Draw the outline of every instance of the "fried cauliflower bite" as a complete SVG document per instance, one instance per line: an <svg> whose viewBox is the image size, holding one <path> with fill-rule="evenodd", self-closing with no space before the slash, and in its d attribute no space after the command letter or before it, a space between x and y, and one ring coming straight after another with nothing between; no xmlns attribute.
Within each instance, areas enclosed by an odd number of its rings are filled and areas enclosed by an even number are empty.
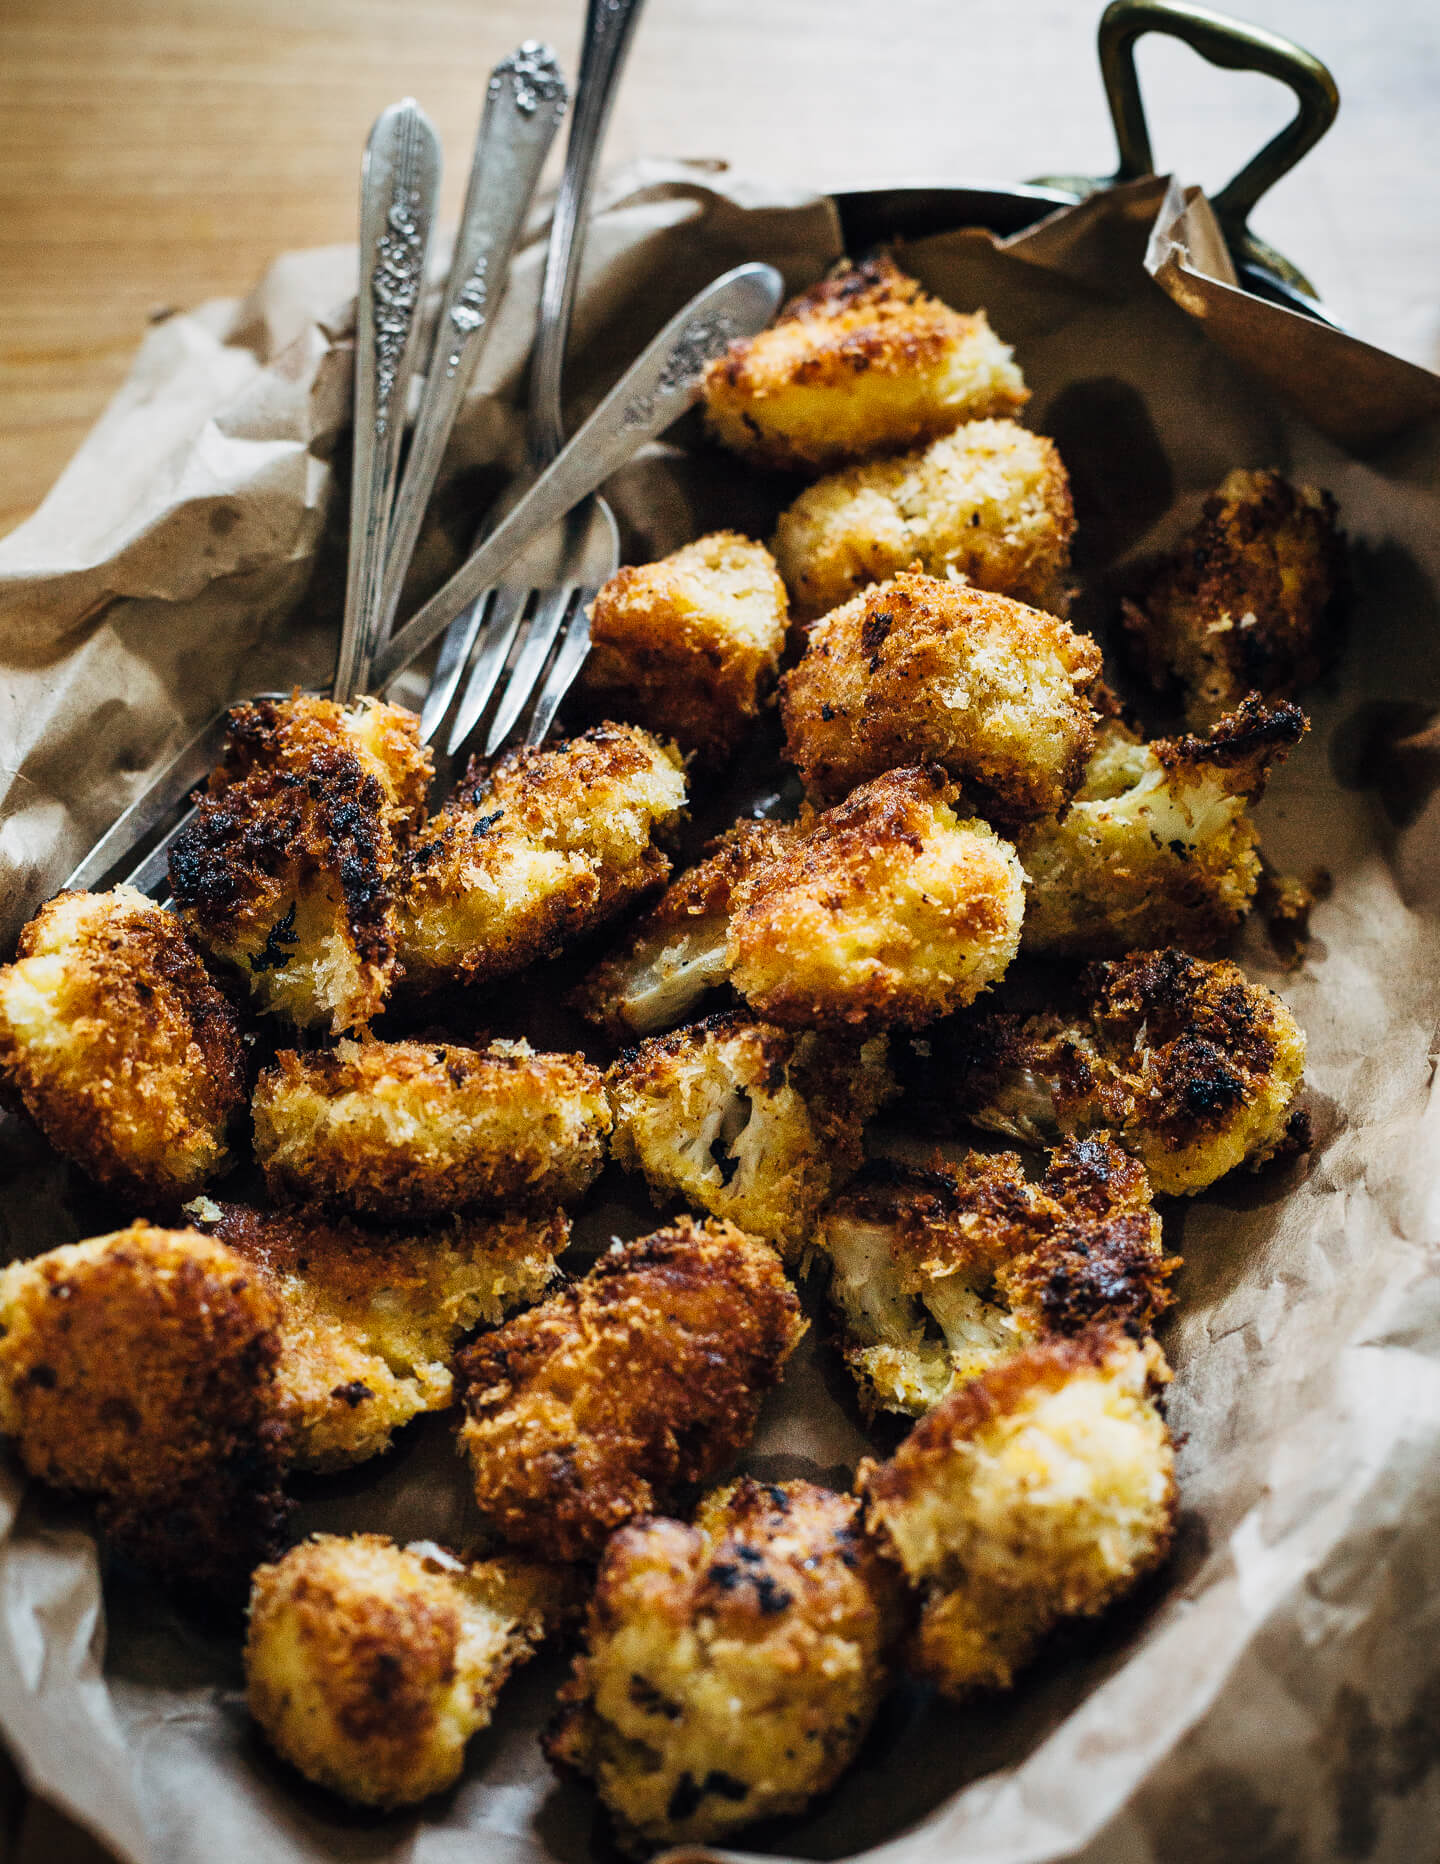
<svg viewBox="0 0 1440 1864"><path fill-rule="evenodd" d="M1027 1183L1018 1154L970 1154L954 1166L907 1170L878 1160L822 1214L815 1241L831 1262L830 1299L842 1326L844 1355L868 1414L883 1410L916 1416L1017 1349L1054 1334L1077 1334L1098 1321L1148 1328L1173 1300L1167 1284L1180 1262L1165 1256L1145 1172L1127 1153L1101 1136L1067 1143L1051 1154L1049 1171L1039 1183Z"/></svg>
<svg viewBox="0 0 1440 1864"><path fill-rule="evenodd" d="M1270 769L1287 755L1309 727L1299 708L1286 702L1270 707L1253 698L1213 726L1208 736L1142 742L1116 719L1106 720L1077 795L1063 814L1036 823L1016 836L1018 852L1030 881L1021 942L1026 952L1105 957L1172 942L1206 952L1234 931L1251 906L1261 874L1257 832L1246 807L1263 793Z"/></svg>
<svg viewBox="0 0 1440 1864"><path fill-rule="evenodd" d="M955 1019L932 1052L930 1065L937 1085L930 1104L947 1123L956 1118L1033 1144L1107 1128L1144 1163L1155 1190L1168 1195L1193 1195L1240 1166L1255 1170L1281 1152L1308 1144L1308 1120L1294 1104L1303 1082L1307 1040L1283 1000L1228 961L1198 959L1170 948L1091 965L1081 977L1079 1009L1024 1018L1001 1012Z"/></svg>
<svg viewBox="0 0 1440 1864"><path fill-rule="evenodd" d="M628 931L611 954L594 968L572 999L575 1007L617 1041L653 1034L676 1025L690 1015L709 990L724 983L728 976L727 935L732 913L744 898L752 875L799 832L793 825L767 821L740 821L710 844L704 859L680 875Z"/></svg>
<svg viewBox="0 0 1440 1864"><path fill-rule="evenodd" d="M287 1510L278 1486L286 1451L276 1392L280 1310L272 1293L239 1255L209 1237L137 1224L121 1232L58 1248L0 1270L0 1429L13 1438L26 1472L53 1487L95 1500L100 1524L113 1545L166 1581L189 1591L223 1596L245 1581L256 1562L273 1556Z"/></svg>
<svg viewBox="0 0 1440 1864"><path fill-rule="evenodd" d="M462 1771L467 1741L490 1723L502 1684L569 1610L569 1576L507 1556L470 1564L430 1542L401 1547L382 1535L317 1535L254 1574L245 1657L249 1711L275 1750L308 1779L360 1805L388 1808L416 1803L453 1785Z"/></svg>
<svg viewBox="0 0 1440 1864"><path fill-rule="evenodd" d="M394 888L399 853L423 819L431 768L430 752L419 741L419 719L403 709L364 699L347 710L330 701L296 694L291 700L238 706L230 714L224 755L170 853L171 889L185 928L205 953L236 968L258 1009L300 1027L342 1032L363 1025L383 1008L396 971Z"/></svg>
<svg viewBox="0 0 1440 1864"><path fill-rule="evenodd" d="M525 1041L495 1041L484 1051L436 1042L342 1042L335 1051L304 1054L283 1050L257 1083L253 1103L255 1151L272 1195L387 1219L429 1219L469 1210L548 1206L581 1196L601 1170L610 1118L602 1073L577 1054L536 1054Z"/></svg>
<svg viewBox="0 0 1440 1864"><path fill-rule="evenodd" d="M407 977L422 987L493 981L554 953L570 938L598 926L668 877L671 863L652 838L677 821L686 801L686 785L680 754L639 728L605 723L567 742L509 752L489 771L472 763L470 777L410 851L399 894L399 948Z"/></svg>
<svg viewBox="0 0 1440 1864"><path fill-rule="evenodd" d="M665 1036L651 1038L622 1056L606 1077L615 1119L611 1154L624 1168L642 1172L658 1205L688 1203L764 1237L792 1260L808 1245L817 1211L861 1163L863 1126L894 1092L884 1036L860 1042L807 1031L790 1031L735 1013L723 1013Z"/></svg>
<svg viewBox="0 0 1440 1864"><path fill-rule="evenodd" d="M798 620L814 621L858 592L916 564L935 577L963 581L1061 615L1069 604L1066 582L1074 520L1069 479L1053 442L1010 421L975 421L899 458L874 461L828 476L805 490L780 517L771 546Z"/></svg>
<svg viewBox="0 0 1440 1864"><path fill-rule="evenodd" d="M0 1085L7 1087L58 1150L103 1186L131 1202L179 1200L194 1193L228 1163L227 1129L246 1092L238 1020L172 916L131 887L100 894L65 892L50 901L21 933L16 963L0 968Z"/></svg>
<svg viewBox="0 0 1440 1864"><path fill-rule="evenodd" d="M886 255L842 267L787 305L772 328L732 346L706 369L704 392L708 428L720 441L744 458L762 466L823 472L881 453L912 447L974 419L1013 414L1030 398L1011 351L991 330L983 311L964 316L928 294Z"/></svg>
<svg viewBox="0 0 1440 1864"><path fill-rule="evenodd" d="M657 562L621 569L600 590L590 610L591 648L581 675L582 688L606 709L676 741L681 750L712 764L725 762L737 750L778 670L788 624L787 593L767 548L731 530L706 535Z"/></svg>
<svg viewBox="0 0 1440 1864"><path fill-rule="evenodd" d="M746 1478L705 1498L693 1527L659 1517L620 1529L607 1544L588 1618L585 1645L560 1696L562 1711L544 1744L556 1769L592 1780L625 1848L640 1853L660 1845L719 1840L756 1820L799 1811L840 1777L862 1743L890 1681L890 1658L902 1628L902 1587L898 1570L860 1532L857 1501L802 1480L766 1486Z"/></svg>
<svg viewBox="0 0 1440 1864"><path fill-rule="evenodd" d="M862 1462L858 1477L869 1529L899 1562L923 1602L910 1653L911 1666L948 1696L960 1697L979 1687L1007 1687L1047 1632L1063 1619L1100 1614L1166 1557L1171 1540L1176 1502L1171 1438L1154 1396L1171 1375L1154 1340L1136 1341L1118 1327L1098 1327L1077 1337L1049 1339L1016 1354L955 1391L924 1417L887 1463Z"/></svg>
<svg viewBox="0 0 1440 1864"><path fill-rule="evenodd" d="M445 1409L454 1399L450 1359L463 1336L539 1299L557 1272L556 1259L569 1242L569 1225L562 1212L531 1218L467 1219L424 1233L373 1232L330 1220L313 1208L275 1214L199 1198L186 1211L197 1225L233 1250L277 1300L280 1349L275 1371L276 1402L286 1424L295 1465L321 1471L347 1467L385 1452L397 1430L421 1413Z"/></svg>
<svg viewBox="0 0 1440 1864"><path fill-rule="evenodd" d="M1012 847L982 821L957 817L958 788L939 766L893 770L859 788L760 863L748 880L744 900L728 922L727 957L731 982L757 1013L783 1025L813 1025L868 1032L891 1027L918 1027L972 1000L1004 974L1019 946L1025 877Z"/></svg>
<svg viewBox="0 0 1440 1864"><path fill-rule="evenodd" d="M613 1246L581 1281L474 1342L455 1362L467 1414L461 1432L481 1513L504 1538L545 1558L567 1561L595 1558L614 1528L666 1501L680 1485L711 1480L749 1443L763 1400L807 1325L773 1249L729 1224L684 1220L633 1243Z"/></svg>
<svg viewBox="0 0 1440 1864"><path fill-rule="evenodd" d="M837 608L812 627L801 662L780 682L787 755L815 798L834 802L860 783L899 766L937 762L965 786L985 816L1003 825L1060 810L1080 782L1095 739L1091 694L1101 675L1101 656L1094 642L1058 619L1010 599L908 570Z"/></svg>
<svg viewBox="0 0 1440 1864"><path fill-rule="evenodd" d="M1335 621L1346 573L1344 540L1337 527L1335 501L1327 491L1292 484L1275 471L1233 470L1205 504L1200 521L1154 571L1141 602L1125 604L1125 624L1135 655L1152 684L1162 690L1180 688L1190 729L1202 732L1253 692L1271 698L1290 695L1319 676L1335 647Z"/></svg>

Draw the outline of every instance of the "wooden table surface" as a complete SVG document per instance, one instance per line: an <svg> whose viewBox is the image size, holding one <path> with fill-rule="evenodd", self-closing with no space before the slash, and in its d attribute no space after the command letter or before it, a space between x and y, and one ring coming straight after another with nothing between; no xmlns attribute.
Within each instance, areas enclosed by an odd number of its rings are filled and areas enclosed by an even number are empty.
<svg viewBox="0 0 1440 1864"><path fill-rule="evenodd" d="M359 151L377 110L408 91L433 115L450 155L445 211L455 212L488 68L525 36L548 39L573 71L582 0L0 0L0 535L32 511L122 377L148 316L247 288L279 251L353 238ZM616 110L607 152L612 162L648 153L722 157L741 169L818 185L1108 172L1115 154L1093 49L1098 0L1012 0L1004 9L936 0L650 0ZM1336 129L1258 210L1256 229L1306 270L1334 311L1358 333L1430 367L1440 366L1440 14L1431 0L1243 0L1247 18L1305 43L1333 68L1344 100ZM1216 187L1286 119L1289 99L1266 79L1214 71L1177 44L1150 38L1139 52L1158 162L1189 179ZM21 1812L0 1778L0 1852L8 1826L30 1864L98 1855L44 1808Z"/></svg>

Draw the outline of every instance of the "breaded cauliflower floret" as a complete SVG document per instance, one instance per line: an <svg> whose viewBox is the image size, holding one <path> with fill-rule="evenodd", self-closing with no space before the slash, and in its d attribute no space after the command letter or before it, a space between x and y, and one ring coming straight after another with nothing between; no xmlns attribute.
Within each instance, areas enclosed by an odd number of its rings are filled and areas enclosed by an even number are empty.
<svg viewBox="0 0 1440 1864"><path fill-rule="evenodd" d="M765 1486L746 1478L705 1498L693 1527L660 1517L621 1528L604 1551L582 1651L560 1696L562 1713L544 1743L556 1769L592 1780L624 1846L631 1849L720 1839L759 1819L798 1811L836 1781L855 1756L889 1684L889 1658L902 1626L901 1576L859 1530L857 1501L804 1481Z"/></svg>
<svg viewBox="0 0 1440 1864"><path fill-rule="evenodd" d="M1285 702L1269 708L1253 697L1213 727L1209 736L1142 742L1116 719L1104 722L1080 791L1061 817L1042 820L1017 836L1017 848L1030 881L1022 938L1025 951L1113 957L1138 947L1174 942L1204 952L1232 933L1250 908L1261 873L1257 833L1246 806L1262 794L1270 771L1302 737L1308 724L1298 707Z"/></svg>
<svg viewBox="0 0 1440 1864"><path fill-rule="evenodd" d="M689 1203L765 1237L791 1259L807 1246L817 1211L861 1163L863 1126L893 1092L884 1036L861 1043L808 1031L790 1031L731 1012L647 1041L623 1055L610 1071L608 1084L615 1121L611 1152L620 1165L643 1173L659 1206Z"/></svg>
<svg viewBox="0 0 1440 1864"><path fill-rule="evenodd" d="M678 1024L690 1015L709 990L724 983L728 975L727 936L731 915L745 897L751 876L798 832L792 825L765 820L739 822L709 845L705 858L674 880L656 903L627 932L614 951L597 965L573 997L574 1006L618 1041L653 1034Z"/></svg>
<svg viewBox="0 0 1440 1864"><path fill-rule="evenodd" d="M639 728L605 723L567 742L509 752L489 771L472 763L470 777L411 850L399 897L399 947L407 978L423 986L491 981L553 954L570 938L599 925L668 877L671 863L652 838L677 820L687 797L679 753Z"/></svg>
<svg viewBox="0 0 1440 1864"><path fill-rule="evenodd" d="M255 1574L245 1655L249 1711L275 1749L305 1777L359 1804L384 1808L413 1804L450 1786L461 1774L467 1740L489 1724L501 1686L568 1610L569 1576L507 1556L471 1565L430 1542L401 1547L382 1535L317 1535Z"/></svg>
<svg viewBox="0 0 1440 1864"><path fill-rule="evenodd" d="M1346 575L1345 551L1332 495L1310 486L1294 486L1276 471L1233 470L1205 504L1201 519L1152 573L1140 604L1125 604L1125 623L1137 659L1157 689L1181 688L1189 727L1202 732L1253 692L1269 698L1291 695L1317 677L1334 651L1336 614Z"/></svg>
<svg viewBox="0 0 1440 1864"><path fill-rule="evenodd" d="M467 1219L421 1234L376 1233L329 1221L316 1209L272 1214L202 1198L186 1209L197 1225L233 1249L277 1298L280 1350L276 1370L276 1397L297 1467L330 1470L361 1462L388 1449L395 1431L423 1412L445 1409L454 1399L450 1361L462 1336L542 1297L570 1235L565 1217Z"/></svg>
<svg viewBox="0 0 1440 1864"><path fill-rule="evenodd" d="M53 1250L0 1271L0 1429L13 1438L27 1472L54 1487L96 1500L99 1520L113 1544L164 1579L188 1590L224 1595L243 1582L257 1561L272 1556L287 1509L278 1489L285 1448L277 1406L278 1303L239 1255L209 1237L137 1224L126 1230Z"/></svg>
<svg viewBox="0 0 1440 1864"><path fill-rule="evenodd" d="M931 1054L934 1090L926 1096L948 1122L956 1118L1033 1144L1107 1128L1144 1163L1157 1192L1192 1195L1241 1165L1256 1169L1281 1151L1308 1144L1308 1121L1294 1104L1303 1080L1307 1040L1282 999L1228 961L1204 960L1167 948L1090 966L1082 976L1080 1009L1028 1017L995 1012L956 1019Z"/></svg>
<svg viewBox="0 0 1440 1864"><path fill-rule="evenodd" d="M866 1031L922 1025L968 1002L1003 975L1019 946L1025 877L1013 849L984 822L956 817L959 790L939 766L891 771L862 786L761 862L749 878L743 902L730 918L726 951L731 981L756 1012L776 1022Z"/></svg>
<svg viewBox="0 0 1440 1864"><path fill-rule="evenodd" d="M461 1433L481 1513L505 1538L544 1557L565 1561L594 1558L614 1528L668 1500L681 1485L714 1479L751 1440L762 1398L775 1384L806 1323L773 1249L727 1224L686 1220L628 1245L615 1245L582 1280L476 1341L455 1362L467 1414Z"/></svg>
<svg viewBox="0 0 1440 1864"><path fill-rule="evenodd" d="M681 749L713 764L724 762L737 750L777 672L787 630L788 607L785 587L765 546L729 530L704 536L655 563L621 569L600 589L590 610L591 648L580 678L583 688L607 710L675 740Z"/></svg>
<svg viewBox="0 0 1440 1864"><path fill-rule="evenodd" d="M810 621L847 601L860 590L916 564L932 576L962 580L1061 615L1069 604L1066 580L1074 521L1069 479L1053 442L1010 421L975 421L899 458L875 461L829 476L803 492L779 518L772 548L798 620Z"/></svg>
<svg viewBox="0 0 1440 1864"><path fill-rule="evenodd" d="M602 1073L576 1054L536 1054L525 1042L497 1041L482 1051L438 1042L343 1042L336 1051L304 1054L283 1050L258 1081L253 1102L255 1152L272 1195L388 1219L429 1219L469 1210L548 1206L582 1195L600 1172L610 1120Z"/></svg>
<svg viewBox="0 0 1440 1864"><path fill-rule="evenodd" d="M133 888L123 886L104 894L65 892L49 902L21 933L16 963L0 969L0 1086L8 1087L53 1145L104 1187L133 1202L178 1200L193 1193L228 1162L227 1129L245 1094L242 1042L234 1010L213 984L175 919Z"/></svg>
<svg viewBox="0 0 1440 1864"><path fill-rule="evenodd" d="M969 1154L956 1165L919 1171L876 1162L822 1214L815 1241L831 1262L830 1298L843 1328L845 1357L865 1407L918 1415L1010 1353L1051 1334L1076 1334L1099 1320L1149 1327L1172 1300L1167 1284L1179 1260L1165 1257L1144 1169L1103 1136L1069 1143L1051 1155L1049 1171L1040 1183L1027 1183L1018 1154Z"/></svg>
<svg viewBox="0 0 1440 1864"><path fill-rule="evenodd" d="M400 708L364 699L348 710L326 699L296 695L292 700L237 706L230 714L224 755L170 853L170 885L186 929L206 953L237 968L258 1008L300 1027L341 1032L362 1025L382 1010L395 974L394 884L399 853L423 819L431 768L430 752L419 742L419 719Z"/></svg>
<svg viewBox="0 0 1440 1864"><path fill-rule="evenodd" d="M1095 737L1091 693L1100 677L1102 659L1095 643L1060 620L1002 596L907 571L834 610L812 628L802 660L780 683L786 750L814 797L834 802L857 784L898 766L938 762L965 786L985 816L1003 825L1061 809L1080 782Z"/></svg>
<svg viewBox="0 0 1440 1864"><path fill-rule="evenodd" d="M823 472L880 453L915 446L970 420L1014 413L1029 396L1009 348L996 337L982 312L964 316L928 294L885 254L853 266L843 263L829 277L787 304L774 326L751 339L737 342L707 368L704 390L708 427L724 444L758 465Z"/></svg>
<svg viewBox="0 0 1440 1864"><path fill-rule="evenodd" d="M1007 1687L1048 1630L1065 1618L1098 1615L1167 1556L1176 1504L1172 1444L1154 1395L1171 1374L1155 1341L1137 1342L1119 1328L1099 1327L1079 1337L1051 1339L1020 1352L949 1395L918 1424L888 1463L862 1463L857 1482L867 1502L867 1523L922 1595L921 1619L911 1649L912 1667L952 1697L978 1687Z"/></svg>

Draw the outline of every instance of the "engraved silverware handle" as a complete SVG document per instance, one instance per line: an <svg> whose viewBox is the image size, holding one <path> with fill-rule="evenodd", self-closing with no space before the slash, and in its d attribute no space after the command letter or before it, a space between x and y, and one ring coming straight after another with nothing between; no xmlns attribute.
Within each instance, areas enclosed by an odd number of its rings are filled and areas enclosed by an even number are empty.
<svg viewBox="0 0 1440 1864"><path fill-rule="evenodd" d="M770 265L751 263L733 269L704 289L666 325L522 499L443 588L391 639L374 668L377 690L430 645L480 592L490 586L528 542L594 491L644 444L658 436L699 398L705 365L736 339L751 336L766 325L779 305L784 286L780 274Z"/></svg>
<svg viewBox="0 0 1440 1864"><path fill-rule="evenodd" d="M583 240L603 139L643 0L589 0L574 109L561 181L557 193L541 291L536 343L531 368L527 443L531 468L537 472L549 464L564 443L561 395L561 379L578 279Z"/></svg>
<svg viewBox="0 0 1440 1864"><path fill-rule="evenodd" d="M384 590L378 620L377 651L393 621L405 576L452 429L503 294L510 264L545 161L569 99L554 53L544 44L527 40L491 73L448 281L441 308L409 454L385 549Z"/></svg>
<svg viewBox="0 0 1440 1864"><path fill-rule="evenodd" d="M384 555L412 372L429 243L434 223L442 161L437 131L412 99L407 99L381 113L367 142L361 185L360 276L356 318L353 464L346 600L333 693L344 704L365 686L381 595Z"/></svg>

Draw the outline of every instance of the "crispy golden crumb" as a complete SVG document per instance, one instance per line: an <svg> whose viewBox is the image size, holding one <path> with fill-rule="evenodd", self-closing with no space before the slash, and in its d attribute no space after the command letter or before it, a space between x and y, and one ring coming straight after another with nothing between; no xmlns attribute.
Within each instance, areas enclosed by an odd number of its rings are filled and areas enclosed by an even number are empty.
<svg viewBox="0 0 1440 1864"><path fill-rule="evenodd" d="M883 1409L917 1416L1007 1355L1050 1334L1075 1334L1101 1320L1148 1328L1172 1302L1168 1282L1180 1261L1165 1257L1145 1171L1127 1153L1102 1136L1068 1142L1051 1155L1049 1170L1040 1183L1027 1183L1018 1154L969 1154L956 1165L912 1170L877 1161L822 1213L815 1242L831 1262L830 1298L842 1326L844 1354L868 1413Z"/></svg>
<svg viewBox="0 0 1440 1864"><path fill-rule="evenodd" d="M863 1126L893 1092L884 1036L862 1042L806 1031L790 1031L732 1012L644 1042L618 1059L607 1078L615 1122L611 1151L619 1164L644 1175L658 1204L690 1203L769 1239L790 1259L807 1247L817 1210L861 1163Z"/></svg>
<svg viewBox="0 0 1440 1864"><path fill-rule="evenodd" d="M981 1687L1007 1687L1048 1630L1064 1618L1097 1615L1164 1559L1170 1546L1176 1502L1172 1444L1153 1395L1171 1375L1155 1341L1136 1342L1119 1328L1099 1327L1078 1337L1051 1339L1014 1355L948 1396L918 1424L888 1463L862 1462L857 1482L867 1502L867 1524L899 1561L924 1602L910 1657L914 1668L954 1697Z"/></svg>
<svg viewBox="0 0 1440 1864"><path fill-rule="evenodd" d="M1033 1143L1107 1128L1144 1163L1157 1192L1191 1195L1242 1164L1254 1170L1281 1151L1305 1144L1305 1121L1295 1106L1305 1067L1306 1038L1281 998L1227 961L1198 959L1170 948L1091 965L1082 976L1080 1008L1026 1017L994 1012L957 1018L931 1056L934 1087L921 1090L932 1109L941 1103L946 1121L957 1119Z"/></svg>
<svg viewBox="0 0 1440 1864"><path fill-rule="evenodd" d="M726 953L732 983L760 1015L785 1025L817 1025L861 1031L920 1026L970 1001L1003 975L1019 946L1025 877L1012 847L981 821L956 817L960 791L939 766L891 771L861 787L761 861L748 877L744 900L730 918Z"/></svg>
<svg viewBox="0 0 1440 1864"><path fill-rule="evenodd" d="M21 933L16 963L0 969L0 1081L7 1085L54 1146L102 1185L131 1202L178 1200L193 1193L228 1163L227 1128L246 1095L241 1037L234 1011L212 982L174 917L132 888L123 886L103 894L64 892L49 902Z"/></svg>
<svg viewBox="0 0 1440 1864"><path fill-rule="evenodd" d="M569 1224L561 1211L546 1218L509 1217L461 1220L421 1234L366 1231L308 1208L273 1214L202 1198L186 1209L198 1226L233 1249L277 1299L280 1349L276 1370L276 1397L297 1466L327 1471L361 1462L387 1450L396 1430L423 1412L445 1409L454 1399L449 1360L464 1335L538 1299L557 1273L556 1258L569 1243Z"/></svg>
<svg viewBox="0 0 1440 1864"><path fill-rule="evenodd" d="M275 1299L241 1257L210 1237L138 1223L123 1231L55 1249L0 1271L0 1429L13 1438L26 1471L48 1485L97 1500L100 1523L115 1546L166 1580L188 1590L224 1595L244 1582L257 1560L272 1557L287 1510L278 1486L285 1448L275 1389L279 1314Z"/></svg>
<svg viewBox="0 0 1440 1864"><path fill-rule="evenodd" d="M406 976L423 988L450 982L473 983L494 980L553 954L578 933L594 928L667 878L671 864L652 838L677 820L686 802L685 777L678 753L639 728L605 723L567 742L509 752L488 772L473 764L467 782L412 848L399 892L399 943Z"/></svg>
<svg viewBox="0 0 1440 1864"><path fill-rule="evenodd" d="M720 1839L759 1819L797 1811L835 1782L854 1758L889 1684L891 1652L903 1626L900 1574L859 1530L857 1500L802 1481L761 1485L748 1477L705 1498L694 1527L659 1517L623 1527L607 1544L589 1614L585 1645L560 1696L561 1712L544 1745L557 1770L592 1779L626 1849Z"/></svg>
<svg viewBox="0 0 1440 1864"><path fill-rule="evenodd" d="M482 1051L438 1042L344 1042L334 1051L305 1054L283 1050L258 1081L253 1102L255 1151L272 1195L390 1219L429 1219L469 1210L549 1207L582 1194L600 1172L610 1120L602 1073L575 1054L535 1054L526 1042L497 1041Z"/></svg>
<svg viewBox="0 0 1440 1864"><path fill-rule="evenodd" d="M550 1559L575 1560L595 1557L613 1528L669 1499L681 1484L711 1480L750 1442L763 1395L774 1386L806 1323L776 1255L767 1245L725 1223L697 1223L687 1218L634 1243L614 1246L581 1281L473 1343L455 1362L468 1416L461 1432L481 1512L506 1539Z"/></svg>
<svg viewBox="0 0 1440 1864"><path fill-rule="evenodd" d="M655 563L623 568L600 589L590 611L591 649L581 676L583 688L608 711L644 726L712 764L727 761L737 750L777 672L787 630L788 608L785 587L766 548L733 531L708 534Z"/></svg>
<svg viewBox="0 0 1440 1864"><path fill-rule="evenodd" d="M359 1804L384 1808L413 1804L452 1785L461 1773L468 1738L489 1724L502 1685L567 1611L570 1576L507 1556L471 1565L430 1542L401 1547L382 1535L317 1535L255 1574L245 1655L249 1711L275 1749L307 1778Z"/></svg>
<svg viewBox="0 0 1440 1864"><path fill-rule="evenodd" d="M1292 484L1277 472L1235 469L1206 502L1200 521L1153 572L1141 603L1125 605L1125 623L1135 654L1153 685L1161 689L1181 688L1190 729L1202 732L1252 693L1268 698L1289 696L1316 678L1334 651L1336 610L1345 579L1345 546L1337 527L1335 501L1327 491Z"/></svg>
<svg viewBox="0 0 1440 1864"><path fill-rule="evenodd" d="M812 621L852 598L858 591L917 564L934 577L961 580L1063 616L1069 604L1066 580L1074 521L1069 479L1053 442L1010 421L974 421L900 458L874 461L831 475L805 490L779 518L772 548L798 620Z"/></svg>
<svg viewBox="0 0 1440 1864"><path fill-rule="evenodd" d="M939 762L972 793L983 815L1003 824L1059 810L1079 784L1095 738L1091 693L1101 673L1101 656L1094 642L1059 620L1010 599L908 570L833 611L812 628L802 661L780 683L787 754L814 796L833 802L859 783L900 765Z"/></svg>
<svg viewBox="0 0 1440 1864"><path fill-rule="evenodd" d="M740 821L710 844L703 859L674 880L657 902L627 932L612 953L598 964L574 995L574 1006L617 1041L653 1034L675 1025L691 1014L709 990L724 983L728 975L726 940L731 914L745 896L750 877L768 857L777 854L797 831L792 825L766 821Z"/></svg>
<svg viewBox="0 0 1440 1864"><path fill-rule="evenodd" d="M1011 350L992 333L983 311L964 316L928 294L883 254L854 266L843 264L829 277L788 304L772 328L736 344L707 368L704 389L708 427L725 445L761 466L823 471L929 440L969 420L1014 413L1029 397Z"/></svg>
<svg viewBox="0 0 1440 1864"><path fill-rule="evenodd" d="M1017 836L1017 847L1030 882L1021 942L1026 951L1114 957L1140 946L1174 943L1205 952L1233 932L1250 908L1260 876L1257 834L1246 807L1263 793L1270 769L1287 755L1309 727L1298 707L1284 702L1272 707L1253 699L1213 726L1209 736L1142 742L1116 719L1105 720L1079 792L1062 816L1037 822Z"/></svg>
<svg viewBox="0 0 1440 1864"><path fill-rule="evenodd" d="M382 1010L395 973L394 881L400 852L423 819L432 766L414 714L367 699L346 710L329 700L297 695L289 701L237 706L231 711L224 755L170 853L171 889L186 928L205 953L236 967L258 1008L302 1028L325 1028L336 1034L362 1025Z"/></svg>

